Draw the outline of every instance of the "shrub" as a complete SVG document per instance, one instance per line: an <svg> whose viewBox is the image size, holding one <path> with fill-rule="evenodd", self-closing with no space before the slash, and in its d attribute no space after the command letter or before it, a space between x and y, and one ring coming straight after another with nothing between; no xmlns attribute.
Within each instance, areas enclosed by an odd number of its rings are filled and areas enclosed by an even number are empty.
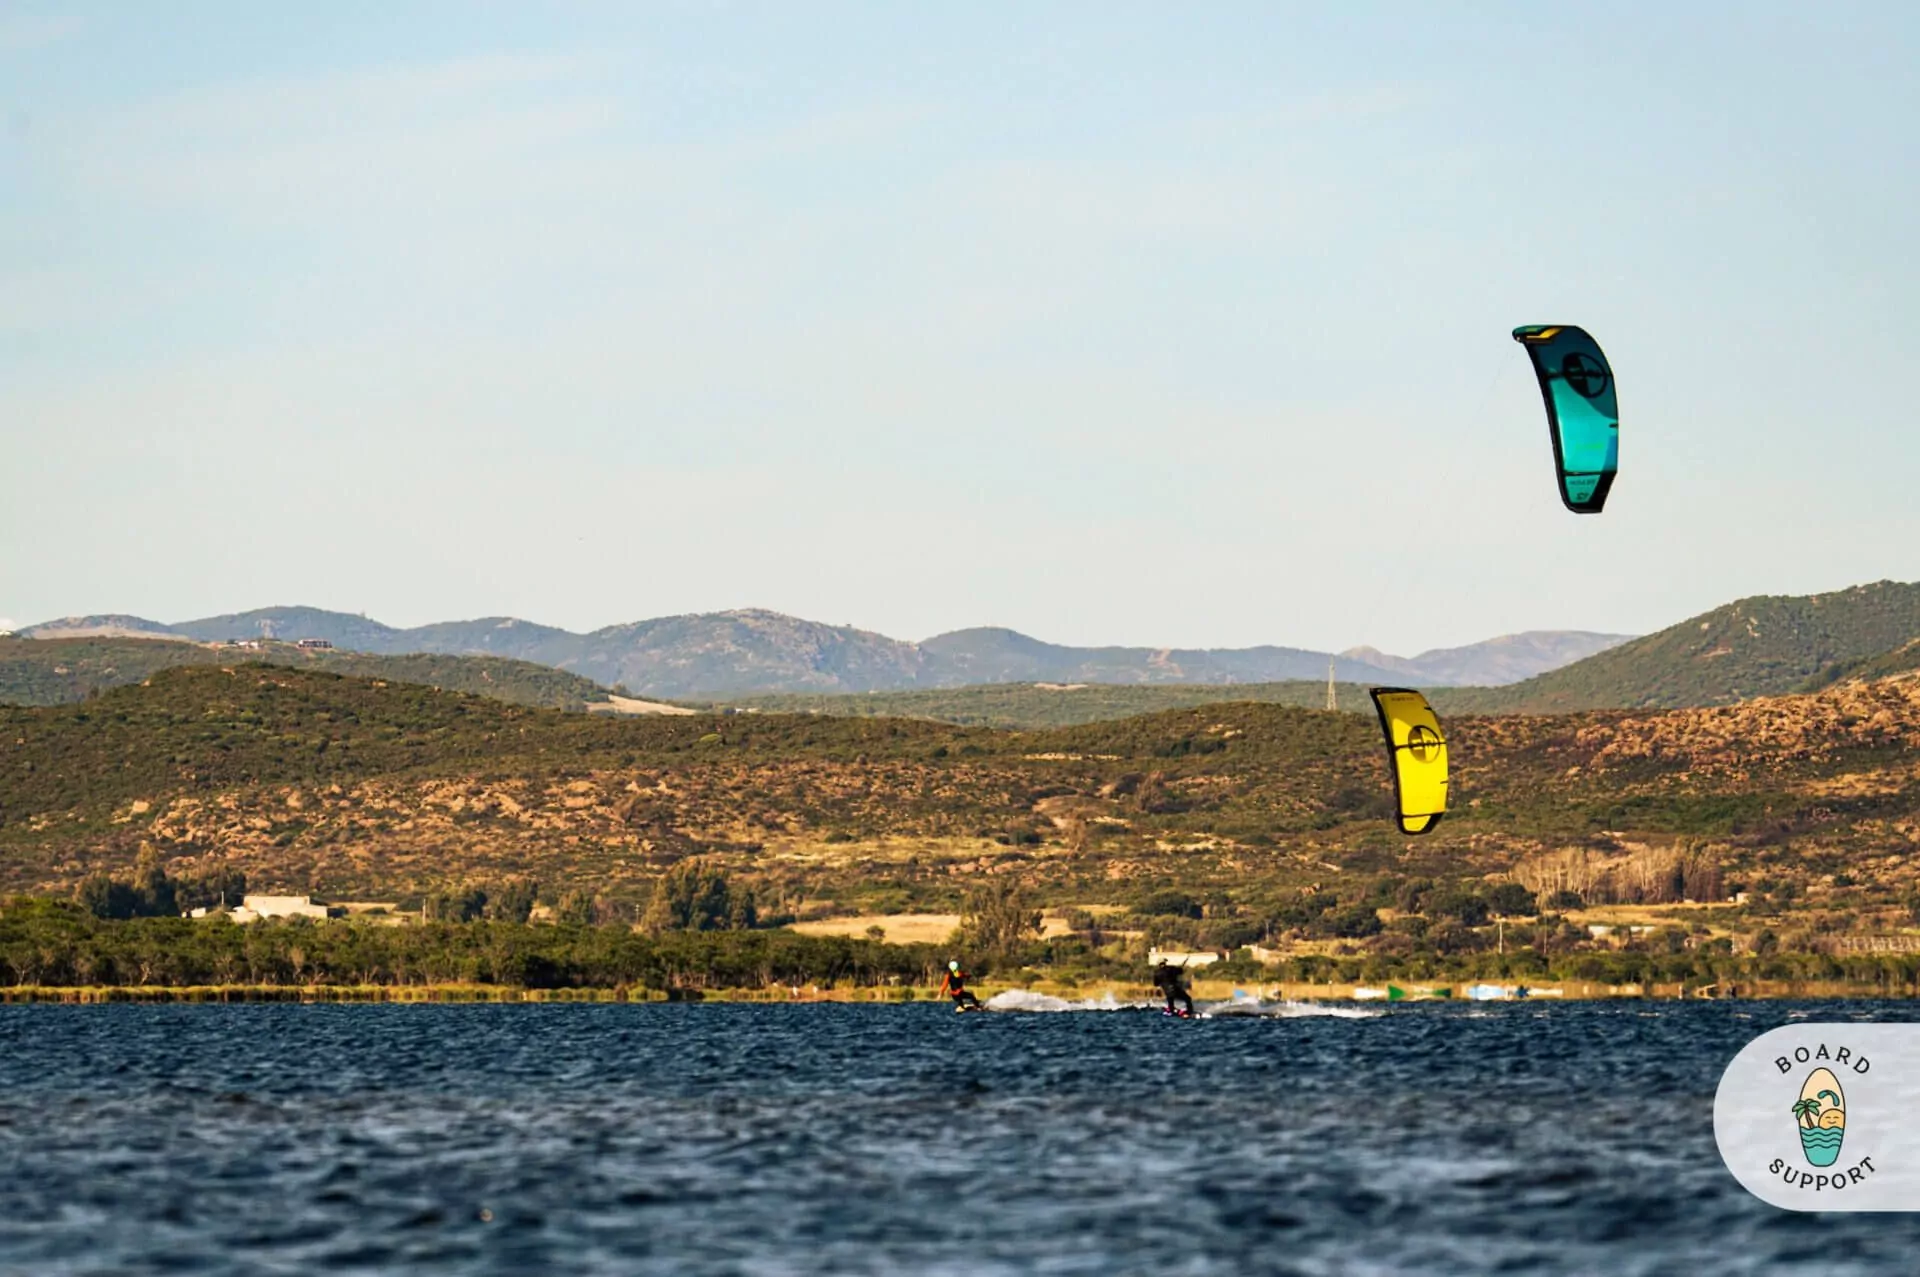
<svg viewBox="0 0 1920 1277"><path fill-rule="evenodd" d="M1197 919L1204 915L1200 903L1187 893L1176 890L1163 890L1150 895L1136 907L1135 912L1140 915L1154 917L1175 917Z"/></svg>
<svg viewBox="0 0 1920 1277"><path fill-rule="evenodd" d="M1365 905L1355 905L1333 913L1327 922L1333 936L1344 938L1363 938L1378 934L1383 928L1376 909Z"/></svg>
<svg viewBox="0 0 1920 1277"><path fill-rule="evenodd" d="M1487 904L1494 914L1509 916L1532 916L1537 912L1534 894L1520 883L1508 882L1497 885L1486 893Z"/></svg>

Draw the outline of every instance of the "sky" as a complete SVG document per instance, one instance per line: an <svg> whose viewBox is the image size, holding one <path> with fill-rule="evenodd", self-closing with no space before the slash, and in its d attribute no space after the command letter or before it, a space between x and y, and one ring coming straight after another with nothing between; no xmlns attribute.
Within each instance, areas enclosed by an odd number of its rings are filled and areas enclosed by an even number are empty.
<svg viewBox="0 0 1920 1277"><path fill-rule="evenodd" d="M1056 643L1421 650L1534 628L1646 633L1735 598L1920 578L1920 435L1908 416L1919 336L1919 7L1901 3L1485 4L789 3L0 3L0 625L107 611L167 621L296 602L402 624L506 614L577 630L661 615L755 606L913 639L968 625L1005 625ZM1598 518L1561 507L1539 394L1512 327L1577 322L1607 349L1621 399L1621 474Z"/></svg>

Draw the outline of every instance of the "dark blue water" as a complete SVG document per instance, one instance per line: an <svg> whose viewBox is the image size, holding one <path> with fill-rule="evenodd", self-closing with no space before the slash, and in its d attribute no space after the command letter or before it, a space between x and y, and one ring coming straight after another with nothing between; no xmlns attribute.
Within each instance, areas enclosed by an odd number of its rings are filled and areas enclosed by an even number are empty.
<svg viewBox="0 0 1920 1277"><path fill-rule="evenodd" d="M1920 1217L1786 1214L1750 1198L1723 1169L1711 1138L1711 1100L1722 1067L1743 1042L1788 1019L1788 1004L1403 1006L1374 1017L1179 1021L1141 1013L954 1015L939 1006L0 1007L0 1270L10 1273L1449 1273L1910 1273L1920 1269ZM1902 1005L1825 1004L1814 1018L1912 1018Z"/></svg>

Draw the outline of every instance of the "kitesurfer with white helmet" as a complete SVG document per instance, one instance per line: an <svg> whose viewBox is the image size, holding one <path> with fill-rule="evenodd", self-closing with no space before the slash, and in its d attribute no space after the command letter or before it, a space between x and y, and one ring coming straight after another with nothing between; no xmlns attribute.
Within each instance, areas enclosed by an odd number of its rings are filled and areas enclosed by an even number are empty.
<svg viewBox="0 0 1920 1277"><path fill-rule="evenodd" d="M949 961L940 991L952 997L956 1011L980 1008L979 1000L965 987L967 977L956 958Z"/></svg>

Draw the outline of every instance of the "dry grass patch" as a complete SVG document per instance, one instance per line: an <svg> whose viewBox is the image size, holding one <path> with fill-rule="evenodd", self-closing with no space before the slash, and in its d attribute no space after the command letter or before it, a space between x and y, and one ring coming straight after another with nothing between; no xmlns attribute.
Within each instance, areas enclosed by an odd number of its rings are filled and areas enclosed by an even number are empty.
<svg viewBox="0 0 1920 1277"><path fill-rule="evenodd" d="M945 943L959 926L960 918L958 914L867 914L794 923L790 929L804 935L864 937L876 926L884 932L884 939L894 944Z"/></svg>

